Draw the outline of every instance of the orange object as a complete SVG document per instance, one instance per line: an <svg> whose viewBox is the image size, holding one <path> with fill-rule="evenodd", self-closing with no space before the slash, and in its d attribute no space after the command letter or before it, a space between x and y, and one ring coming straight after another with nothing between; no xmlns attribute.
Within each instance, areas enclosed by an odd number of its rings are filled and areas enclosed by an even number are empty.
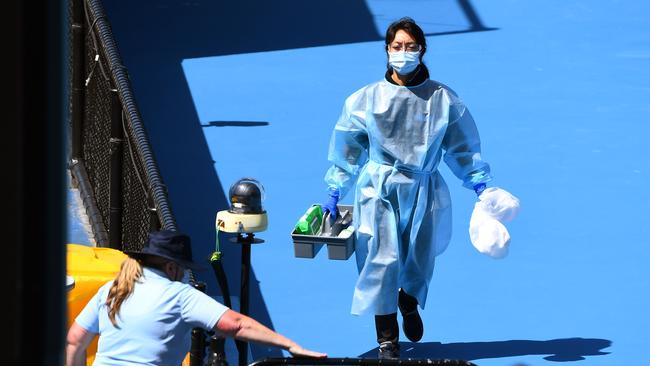
<svg viewBox="0 0 650 366"><path fill-rule="evenodd" d="M115 276L119 271L122 262L127 256L119 250L108 248L98 248L75 244L67 244L67 275L72 276L75 282L73 288L67 293L68 315L68 319L67 324L69 328L77 316L87 303L96 293L100 287L109 281L113 280ZM87 364L91 365L94 360L97 349L97 338L95 338L88 347L87 352Z"/></svg>
<svg viewBox="0 0 650 366"><path fill-rule="evenodd" d="M67 244L67 275L72 276L75 281L74 287L68 293L68 320L67 324L69 329L76 317L102 285L114 279L120 268L122 261L128 257L119 250L108 248L98 248L75 244ZM98 338L95 338L88 347L87 352L87 364L91 365L95 358ZM183 361L182 366L189 366L189 352Z"/></svg>

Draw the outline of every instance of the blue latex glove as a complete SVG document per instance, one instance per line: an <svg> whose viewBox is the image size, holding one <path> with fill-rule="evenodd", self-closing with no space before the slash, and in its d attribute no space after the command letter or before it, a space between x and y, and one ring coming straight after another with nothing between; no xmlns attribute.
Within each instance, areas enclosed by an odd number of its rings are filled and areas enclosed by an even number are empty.
<svg viewBox="0 0 650 366"><path fill-rule="evenodd" d="M478 198L487 187L488 186L484 183L479 183L475 185L474 184L473 188L477 195Z"/></svg>
<svg viewBox="0 0 650 366"><path fill-rule="evenodd" d="M331 221L335 221L338 215L338 210L337 205L340 195L339 190L335 188L329 190L328 195L328 199L322 206L324 216L329 212Z"/></svg>

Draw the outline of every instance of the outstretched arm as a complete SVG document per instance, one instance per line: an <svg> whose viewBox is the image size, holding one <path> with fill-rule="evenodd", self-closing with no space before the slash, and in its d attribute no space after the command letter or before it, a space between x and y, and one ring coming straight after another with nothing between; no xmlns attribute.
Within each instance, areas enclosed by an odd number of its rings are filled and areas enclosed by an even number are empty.
<svg viewBox="0 0 650 366"><path fill-rule="evenodd" d="M214 327L215 332L216 331L240 340L264 344L281 348L286 350L296 357L327 357L327 354L306 350L293 341L275 332L253 319L249 317L229 309L223 315Z"/></svg>
<svg viewBox="0 0 650 366"><path fill-rule="evenodd" d="M74 322L70 328L67 335L66 358L66 366L86 366L86 350L90 343L97 334L89 332L75 322Z"/></svg>

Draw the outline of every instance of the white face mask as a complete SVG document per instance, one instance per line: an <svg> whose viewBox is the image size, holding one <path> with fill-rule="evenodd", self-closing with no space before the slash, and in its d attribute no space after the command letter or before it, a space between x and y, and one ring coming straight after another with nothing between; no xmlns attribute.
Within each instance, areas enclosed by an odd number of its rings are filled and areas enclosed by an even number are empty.
<svg viewBox="0 0 650 366"><path fill-rule="evenodd" d="M389 64L398 74L402 75L406 75L414 71L420 63L419 52L389 52Z"/></svg>

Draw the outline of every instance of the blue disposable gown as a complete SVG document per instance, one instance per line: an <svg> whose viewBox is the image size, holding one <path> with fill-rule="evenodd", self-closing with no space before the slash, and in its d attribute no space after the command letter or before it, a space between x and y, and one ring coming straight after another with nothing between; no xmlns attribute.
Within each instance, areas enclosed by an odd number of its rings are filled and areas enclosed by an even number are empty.
<svg viewBox="0 0 650 366"><path fill-rule="evenodd" d="M342 198L356 183L353 218L356 231L355 253L359 272L352 303L352 314L369 314L382 315L396 312L398 289L403 288L406 293L416 297L421 307L425 306L429 283L433 273L435 257L445 250L451 238L451 202L447 185L438 171L438 165L444 153L444 161L467 188L491 180L489 165L481 159L479 135L470 113L455 93L444 85L428 79L420 85L409 87L395 85L383 80L364 87L347 98L341 115L331 136L328 158L332 165L326 173L325 180L330 188L338 188Z"/></svg>

